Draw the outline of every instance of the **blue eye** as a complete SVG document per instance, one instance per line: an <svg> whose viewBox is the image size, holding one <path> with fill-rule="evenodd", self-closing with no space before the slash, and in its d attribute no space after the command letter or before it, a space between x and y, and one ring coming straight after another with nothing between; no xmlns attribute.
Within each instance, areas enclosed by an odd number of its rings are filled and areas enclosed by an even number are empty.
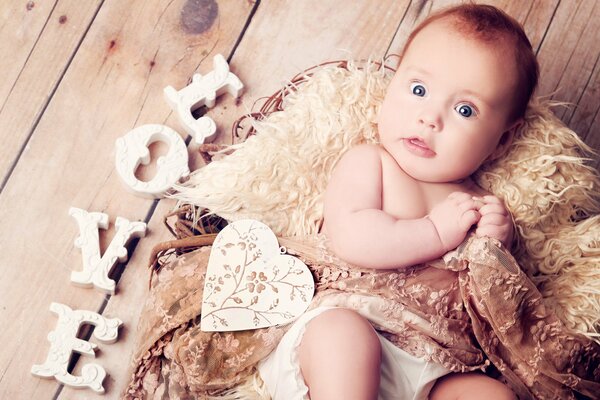
<svg viewBox="0 0 600 400"><path fill-rule="evenodd" d="M426 91L425 87L421 84L417 83L413 83L410 85L411 93L415 95L421 97L425 96L426 92Z"/></svg>
<svg viewBox="0 0 600 400"><path fill-rule="evenodd" d="M475 112L471 106L464 104L460 105L458 105L455 109L460 115L466 118L468 118L475 114Z"/></svg>

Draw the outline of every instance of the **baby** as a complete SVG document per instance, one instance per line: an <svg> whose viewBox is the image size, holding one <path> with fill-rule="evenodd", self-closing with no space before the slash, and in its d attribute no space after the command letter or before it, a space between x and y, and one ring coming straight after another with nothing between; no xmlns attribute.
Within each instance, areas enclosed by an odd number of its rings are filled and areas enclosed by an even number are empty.
<svg viewBox="0 0 600 400"><path fill-rule="evenodd" d="M471 175L486 161L501 157L508 149L537 82L538 66L529 41L518 22L492 6L462 5L441 12L425 20L409 37L396 72L389 86L378 117L379 145L359 145L347 152L336 166L326 192L324 210L324 230L330 240L331 249L342 259L355 265L377 269L398 269L433 260L458 246L472 228L476 235L496 238L507 247L511 246L513 227L511 217L500 199L485 192L472 181ZM299 363L311 399L381 399L385 373L382 367L382 342L368 321L353 311L337 308L320 314L308 323L299 348ZM500 382L479 373L455 374L398 353L393 357L418 372L413 376L390 378L413 383L397 390L394 398L469 399L514 399L512 391Z"/></svg>

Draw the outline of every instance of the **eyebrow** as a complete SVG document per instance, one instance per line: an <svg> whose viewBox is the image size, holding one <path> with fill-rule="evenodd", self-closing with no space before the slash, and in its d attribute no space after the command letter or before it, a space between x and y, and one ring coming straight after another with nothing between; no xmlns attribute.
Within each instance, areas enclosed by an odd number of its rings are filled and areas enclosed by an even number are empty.
<svg viewBox="0 0 600 400"><path fill-rule="evenodd" d="M413 71L421 74L427 76L431 76L431 73L426 70L419 67L413 66L411 66L407 68L407 71Z"/></svg>
<svg viewBox="0 0 600 400"><path fill-rule="evenodd" d="M476 99L485 105L490 108L492 108L492 107L491 103L483 98L475 92L474 92L470 90L464 90L459 93L464 94L465 94Z"/></svg>
<svg viewBox="0 0 600 400"><path fill-rule="evenodd" d="M490 102L487 101L478 94L477 93L467 89L460 91L461 96L462 94L467 95L476 99L490 108L492 107ZM422 75L429 77L433 75L428 71L422 68L415 66L408 66L407 71L411 72L415 72Z"/></svg>

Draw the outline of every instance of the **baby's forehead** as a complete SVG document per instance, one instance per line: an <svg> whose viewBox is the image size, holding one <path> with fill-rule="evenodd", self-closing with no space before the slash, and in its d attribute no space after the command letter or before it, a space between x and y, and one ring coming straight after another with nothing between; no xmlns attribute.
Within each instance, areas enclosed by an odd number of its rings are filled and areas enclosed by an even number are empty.
<svg viewBox="0 0 600 400"><path fill-rule="evenodd" d="M421 29L414 37L409 47L414 44L421 45L426 44L427 39L437 39L446 42L459 39L465 46L482 48L488 50L505 51L514 48L514 44L508 39L507 35L489 30L480 30L470 22L462 20L454 16L448 16L431 22Z"/></svg>
<svg viewBox="0 0 600 400"><path fill-rule="evenodd" d="M471 34L455 21L455 18L447 17L432 22L420 30L410 41L405 48L401 57L399 67L404 66L406 60L425 66L436 61L442 64L464 65L466 71L478 60L486 60L482 65L489 68L502 70L503 75L516 73L516 59L514 49L510 44L510 40L503 38L494 39L490 36L475 34ZM441 60L435 56L440 52L447 57Z"/></svg>

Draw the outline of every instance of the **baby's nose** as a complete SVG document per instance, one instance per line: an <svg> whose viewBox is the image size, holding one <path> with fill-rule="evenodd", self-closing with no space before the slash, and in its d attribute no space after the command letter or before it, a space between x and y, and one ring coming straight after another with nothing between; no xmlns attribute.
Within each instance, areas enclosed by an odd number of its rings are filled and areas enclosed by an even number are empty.
<svg viewBox="0 0 600 400"><path fill-rule="evenodd" d="M442 113L435 109L437 107L433 107L423 107L420 112L418 118L419 125L425 126L425 128L435 132L442 130Z"/></svg>
<svg viewBox="0 0 600 400"><path fill-rule="evenodd" d="M442 120L440 114L435 112L431 110L425 110L419 115L418 120L419 124L424 126L429 129L433 131L441 131L442 125Z"/></svg>

